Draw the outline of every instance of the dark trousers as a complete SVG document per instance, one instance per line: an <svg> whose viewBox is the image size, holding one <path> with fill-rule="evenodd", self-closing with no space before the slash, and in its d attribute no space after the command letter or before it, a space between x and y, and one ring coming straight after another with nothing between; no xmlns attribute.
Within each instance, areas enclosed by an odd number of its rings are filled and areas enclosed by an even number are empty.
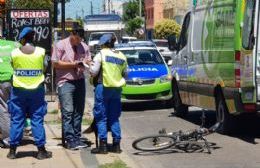
<svg viewBox="0 0 260 168"><path fill-rule="evenodd" d="M0 130L2 134L2 139L5 139L9 137L10 121L10 115L8 111L7 102L7 101L9 98L10 93L11 89L11 83L9 82L2 82L4 83L0 83Z"/></svg>
<svg viewBox="0 0 260 168"><path fill-rule="evenodd" d="M85 83L85 79L81 79L79 80L65 82L62 86L58 88L58 94L61 107L62 119L64 135L64 137L67 142L70 141L78 141L81 136L81 129L82 119L84 111L85 105L85 96L86 92Z"/></svg>

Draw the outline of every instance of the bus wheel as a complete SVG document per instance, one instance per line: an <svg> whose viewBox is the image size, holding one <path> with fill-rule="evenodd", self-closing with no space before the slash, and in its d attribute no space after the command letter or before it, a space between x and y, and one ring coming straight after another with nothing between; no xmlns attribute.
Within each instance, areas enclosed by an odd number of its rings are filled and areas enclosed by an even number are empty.
<svg viewBox="0 0 260 168"><path fill-rule="evenodd" d="M223 97L221 93L219 93L216 98L216 121L219 125L217 132L218 132L222 134L226 134L230 133L231 129L232 121L232 117L229 113L227 106Z"/></svg>
<svg viewBox="0 0 260 168"><path fill-rule="evenodd" d="M182 104L181 98L179 92L177 84L174 82L173 81L172 94L173 94L172 98L172 102L175 112L174 114L179 117L185 117L188 113L188 106L184 104Z"/></svg>

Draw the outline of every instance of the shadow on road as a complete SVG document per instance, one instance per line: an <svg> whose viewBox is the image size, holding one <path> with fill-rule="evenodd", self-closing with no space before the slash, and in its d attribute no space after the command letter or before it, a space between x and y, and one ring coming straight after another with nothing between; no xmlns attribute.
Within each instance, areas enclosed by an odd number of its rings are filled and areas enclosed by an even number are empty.
<svg viewBox="0 0 260 168"><path fill-rule="evenodd" d="M163 101L150 101L148 102L143 102L127 103L122 103L122 110L125 112L135 111L136 112L142 112L148 110L153 110L168 109L172 109L172 111L174 111L172 106L171 106L169 102Z"/></svg>
<svg viewBox="0 0 260 168"><path fill-rule="evenodd" d="M238 138L246 142L253 144L258 144L255 140L256 138L260 138L260 126L259 122L260 120L260 116L258 116L253 114L249 115L247 114L245 115L241 115L234 118L235 129L231 135L228 135L232 137ZM199 126L201 125L201 120L202 110L198 110L196 111L190 111L187 116L186 115L183 119ZM216 123L216 116L215 111L206 111L205 114L206 118L205 119L205 123L204 127L208 128L212 126ZM168 117L176 117L173 112L171 116Z"/></svg>
<svg viewBox="0 0 260 168"><path fill-rule="evenodd" d="M202 153L209 154L207 150L208 149L199 149L191 152L187 152L183 150L172 147L172 148L167 149L159 151L143 152L136 152L132 154L137 155L147 156L160 155L169 154L176 153ZM221 148L222 147L218 147L216 143L208 142L212 153L213 151L211 150L216 150Z"/></svg>
<svg viewBox="0 0 260 168"><path fill-rule="evenodd" d="M37 154L37 152L35 151L26 151L22 152L24 151L19 151L17 154L17 158L33 157L36 158Z"/></svg>

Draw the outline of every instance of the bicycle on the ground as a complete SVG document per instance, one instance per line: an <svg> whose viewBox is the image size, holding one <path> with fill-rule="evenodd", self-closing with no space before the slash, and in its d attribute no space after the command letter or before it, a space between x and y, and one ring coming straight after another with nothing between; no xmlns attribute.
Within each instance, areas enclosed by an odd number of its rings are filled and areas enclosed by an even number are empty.
<svg viewBox="0 0 260 168"><path fill-rule="evenodd" d="M210 145L209 143L205 137L205 136L215 132L220 124L216 123L215 125L208 129L203 127L205 120L205 115L203 111L201 119L202 120L202 124L200 128L188 131L185 131L185 132L181 130L177 132L173 132L167 133L165 128L161 130L160 129L159 134L155 135L145 136L137 139L133 141L132 146L134 149L142 151L158 151L163 150L174 147L176 149L178 149L186 152L190 152L201 151L205 149L205 147L210 155L211 153Z"/></svg>

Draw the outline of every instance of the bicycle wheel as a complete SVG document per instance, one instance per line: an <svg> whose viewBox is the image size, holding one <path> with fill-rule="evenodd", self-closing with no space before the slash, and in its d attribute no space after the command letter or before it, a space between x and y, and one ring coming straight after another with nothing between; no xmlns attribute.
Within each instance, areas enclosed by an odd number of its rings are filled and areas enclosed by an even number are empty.
<svg viewBox="0 0 260 168"><path fill-rule="evenodd" d="M188 141L184 142L186 141L178 143L175 145L176 148L184 151L188 153L193 153L191 152L199 151L203 150L203 145L201 145L201 144L197 142Z"/></svg>
<svg viewBox="0 0 260 168"><path fill-rule="evenodd" d="M174 145L175 145L175 137L167 135L150 135L152 136L147 136L136 139L132 144L132 147L137 150L144 151L156 151L163 150L169 148Z"/></svg>

